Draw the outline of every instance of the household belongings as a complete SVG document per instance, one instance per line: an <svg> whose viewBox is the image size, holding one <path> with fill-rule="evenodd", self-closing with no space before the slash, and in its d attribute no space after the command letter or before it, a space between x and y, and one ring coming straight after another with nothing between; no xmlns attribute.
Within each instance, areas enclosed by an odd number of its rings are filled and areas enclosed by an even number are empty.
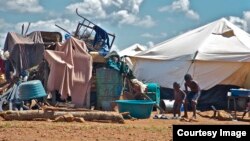
<svg viewBox="0 0 250 141"><path fill-rule="evenodd" d="M9 54L8 58L13 66L17 77L23 71L37 65L41 63L43 59L43 55L45 48L41 33L39 32L33 32L26 36L23 36L17 33L11 32L10 31L7 35L5 42L4 48L4 52L9 52ZM8 68L4 71L9 71L10 69Z"/></svg>
<svg viewBox="0 0 250 141"><path fill-rule="evenodd" d="M73 37L71 37L62 44L57 44L55 51L50 50L46 50L44 55L49 64L50 70L48 81L47 89L50 91L58 90L61 95L61 99L65 99L69 96L71 96L73 105L74 103L76 107L86 107L88 103L87 99L90 87L90 82L92 74L92 57L88 53L87 48L84 42Z"/></svg>

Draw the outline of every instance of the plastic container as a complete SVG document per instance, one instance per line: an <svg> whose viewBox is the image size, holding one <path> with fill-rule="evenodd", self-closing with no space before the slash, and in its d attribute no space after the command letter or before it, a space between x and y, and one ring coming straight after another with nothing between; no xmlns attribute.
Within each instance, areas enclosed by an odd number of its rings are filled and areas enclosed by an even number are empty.
<svg viewBox="0 0 250 141"><path fill-rule="evenodd" d="M47 96L47 95L42 84L40 80L32 80L30 81L24 82L19 85L19 98L22 100L28 100L40 98Z"/></svg>
<svg viewBox="0 0 250 141"><path fill-rule="evenodd" d="M145 119L150 117L153 107L154 104L156 104L156 102L148 100L117 100L115 101L118 105L118 109L120 113L125 112L129 112L131 116L139 119Z"/></svg>
<svg viewBox="0 0 250 141"><path fill-rule="evenodd" d="M121 94L122 88L122 78L121 74L117 71L112 69L106 68L100 68L96 69L96 85L97 103L97 109L108 111L112 110L112 101L118 100Z"/></svg>
<svg viewBox="0 0 250 141"><path fill-rule="evenodd" d="M156 83L146 83L147 87L149 93L147 93L147 97L148 95L152 100L156 102L157 105L161 104L160 103L160 86Z"/></svg>

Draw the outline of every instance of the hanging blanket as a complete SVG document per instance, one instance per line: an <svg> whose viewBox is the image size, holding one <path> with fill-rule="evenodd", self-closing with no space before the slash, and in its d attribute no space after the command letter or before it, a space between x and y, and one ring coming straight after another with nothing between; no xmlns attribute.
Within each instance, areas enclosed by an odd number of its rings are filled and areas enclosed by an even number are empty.
<svg viewBox="0 0 250 141"><path fill-rule="evenodd" d="M50 67L50 72L48 80L48 91L58 90L61 95L61 99L66 99L70 95L72 99L72 103L79 107L85 107L87 104L87 95L89 91L90 87L90 82L92 74L92 57L88 54L86 46L84 42L72 37L65 41L67 42L62 44L58 44L55 51L49 50L45 50L45 58L48 62Z"/></svg>

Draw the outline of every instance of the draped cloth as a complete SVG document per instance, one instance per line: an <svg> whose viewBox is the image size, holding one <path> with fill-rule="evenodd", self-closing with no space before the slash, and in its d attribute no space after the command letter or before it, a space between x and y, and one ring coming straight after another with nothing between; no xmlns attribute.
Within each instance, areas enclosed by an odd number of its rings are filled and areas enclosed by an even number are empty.
<svg viewBox="0 0 250 141"><path fill-rule="evenodd" d="M87 96L90 89L90 82L92 75L92 58L90 54L88 54L86 44L82 41L72 37L67 40L62 44L57 44L55 51L50 50L46 50L44 55L49 64L50 72L48 80L48 84L47 88L49 91L58 90L61 95L61 99L65 99L69 96L71 96L73 104L78 107L83 107L87 106Z"/></svg>

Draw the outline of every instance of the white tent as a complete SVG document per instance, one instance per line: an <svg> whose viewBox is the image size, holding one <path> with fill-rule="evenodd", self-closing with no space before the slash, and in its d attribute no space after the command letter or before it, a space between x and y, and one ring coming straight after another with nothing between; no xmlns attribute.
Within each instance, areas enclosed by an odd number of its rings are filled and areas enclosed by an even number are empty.
<svg viewBox="0 0 250 141"><path fill-rule="evenodd" d="M134 44L126 48L125 49L118 52L119 56L134 56L142 51L146 50L146 47L137 43L135 44ZM133 68L133 64L131 60L129 59L131 58L126 57L125 60L131 70Z"/></svg>
<svg viewBox="0 0 250 141"><path fill-rule="evenodd" d="M163 87L172 88L172 84L176 81L182 84L185 73L190 73L200 85L202 89L208 89L218 84L227 84L236 85L242 87L249 88L250 68L250 35L225 19L221 19L183 34L159 44L134 56L133 58L135 62L134 71L135 74L138 79L147 82L154 82L158 83Z"/></svg>
<svg viewBox="0 0 250 141"><path fill-rule="evenodd" d="M135 44L134 44L128 47L123 50L122 50L117 53L121 56L128 55L133 56L141 52L142 51L146 50L146 47L137 43Z"/></svg>

